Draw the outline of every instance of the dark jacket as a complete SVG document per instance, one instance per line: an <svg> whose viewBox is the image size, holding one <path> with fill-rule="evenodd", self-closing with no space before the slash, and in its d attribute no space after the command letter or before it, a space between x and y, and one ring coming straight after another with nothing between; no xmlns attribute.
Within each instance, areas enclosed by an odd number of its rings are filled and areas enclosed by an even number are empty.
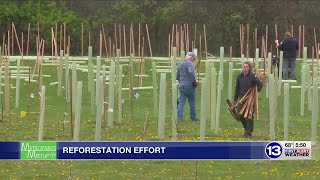
<svg viewBox="0 0 320 180"><path fill-rule="evenodd" d="M248 90L255 85L257 85L259 91L261 90L263 86L262 82L258 79L255 73L251 72L249 72L246 76L241 72L238 76L236 80L236 84L235 91L234 101L235 101L239 98L240 98L245 95Z"/></svg>
<svg viewBox="0 0 320 180"><path fill-rule="evenodd" d="M296 50L300 49L299 48L299 46L297 40L295 38L289 37L290 38L286 38L279 44L278 49L282 51L283 51L283 57L286 58L296 58Z"/></svg>

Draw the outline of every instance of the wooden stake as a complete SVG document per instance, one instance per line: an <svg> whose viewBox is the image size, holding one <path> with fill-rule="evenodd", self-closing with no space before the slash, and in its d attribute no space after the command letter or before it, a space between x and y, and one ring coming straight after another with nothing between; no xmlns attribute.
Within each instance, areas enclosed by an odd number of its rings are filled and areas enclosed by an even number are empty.
<svg viewBox="0 0 320 180"><path fill-rule="evenodd" d="M29 46L30 32L30 22L28 25L28 29L27 42L27 51L26 49L27 53L26 51L26 56L28 56L29 50Z"/></svg>
<svg viewBox="0 0 320 180"><path fill-rule="evenodd" d="M62 48L62 34L63 36L62 32L63 28L62 30L62 24L60 24L60 28L59 39L59 50L63 50L64 54L66 54L66 53Z"/></svg>
<svg viewBox="0 0 320 180"><path fill-rule="evenodd" d="M112 42L110 35L109 38L109 56L111 61L112 53L112 45L111 42L112 44L111 40Z"/></svg>
<svg viewBox="0 0 320 180"><path fill-rule="evenodd" d="M13 56L14 54L14 34L13 23L12 21L11 28L11 47L12 49L11 50Z"/></svg>
<svg viewBox="0 0 320 180"><path fill-rule="evenodd" d="M119 43L120 55L121 53L122 43L121 45L122 42L121 33L122 35L121 31L122 33L121 28L121 24L118 25L119 29Z"/></svg>
<svg viewBox="0 0 320 180"><path fill-rule="evenodd" d="M89 46L91 46L91 32L89 30L88 34L89 42Z"/></svg>
<svg viewBox="0 0 320 180"><path fill-rule="evenodd" d="M8 40L7 48L8 58L10 55L10 51L11 53L10 48L10 36L11 38L10 33L10 29L8 32L8 38L7 42Z"/></svg>
<svg viewBox="0 0 320 180"><path fill-rule="evenodd" d="M314 27L314 44L315 42L314 47L316 51L318 48L317 43L316 30ZM316 52L316 56L315 56L318 60L319 58L319 54L320 53Z"/></svg>
<svg viewBox="0 0 320 180"><path fill-rule="evenodd" d="M114 34L115 46L116 50L118 48L117 43L118 39L117 41L117 24L114 24Z"/></svg>
<svg viewBox="0 0 320 180"><path fill-rule="evenodd" d="M63 45L64 49L64 52L67 52L66 47L66 23L63 23L63 32L64 30L63 34L63 38L64 46ZM69 53L69 55L70 55L70 54Z"/></svg>
<svg viewBox="0 0 320 180"><path fill-rule="evenodd" d="M134 32L133 25L131 22L132 32L131 30L132 35L131 33L132 38L132 42L133 46L132 44L133 51L134 56L135 54L135 49L134 36Z"/></svg>
<svg viewBox="0 0 320 180"><path fill-rule="evenodd" d="M242 41L242 24L239 25L239 30L240 44L240 55L243 54L243 50L242 43L243 39Z"/></svg>
<svg viewBox="0 0 320 180"><path fill-rule="evenodd" d="M302 46L305 47L305 27L303 24L302 29ZM304 52L303 51L303 53L304 53Z"/></svg>
<svg viewBox="0 0 320 180"><path fill-rule="evenodd" d="M84 30L83 27L83 23L81 23L81 55L82 57L84 52L83 49L83 44L84 46L83 37ZM81 85L82 87L82 84Z"/></svg>
<svg viewBox="0 0 320 180"><path fill-rule="evenodd" d="M99 56L102 57L102 34L100 30L99 33Z"/></svg>
<svg viewBox="0 0 320 180"><path fill-rule="evenodd" d="M263 49L264 55L264 60L267 56L268 42L268 25L266 25L266 29L265 42L264 51Z"/></svg>
<svg viewBox="0 0 320 180"><path fill-rule="evenodd" d="M151 59L153 57L152 52L152 47L151 46L149 33L148 29L148 25L146 23L146 28L148 40L149 47Z"/></svg>
<svg viewBox="0 0 320 180"><path fill-rule="evenodd" d="M18 46L20 54L21 56L22 53L19 40L18 38L14 24L12 22L12 28L15 35ZM13 42L12 44L14 44Z"/></svg>
<svg viewBox="0 0 320 180"><path fill-rule="evenodd" d="M249 24L247 24L247 40L246 47L246 51L247 61L249 57L249 40L250 34L249 27L250 29Z"/></svg>
<svg viewBox="0 0 320 180"><path fill-rule="evenodd" d="M207 60L207 52L208 54L207 45L206 32L206 27L204 24L204 40L205 50L206 54L205 57ZM232 55L232 46L231 48L231 53ZM229 56L231 57L233 55Z"/></svg>
<svg viewBox="0 0 320 180"><path fill-rule="evenodd" d="M124 54L126 58L126 49L127 51L126 46L126 42L125 29L125 25L123 25L123 30L124 44Z"/></svg>
<svg viewBox="0 0 320 180"><path fill-rule="evenodd" d="M106 57L109 57L110 55L109 53L108 55L107 47L107 43L105 33L104 26L102 23L102 29L103 37L105 48Z"/></svg>
<svg viewBox="0 0 320 180"><path fill-rule="evenodd" d="M23 60L24 52L24 48L23 43L24 45L24 38L23 33L22 31L21 38L21 44L22 48L21 46L22 51L21 58L22 64L22 68L23 66Z"/></svg>
<svg viewBox="0 0 320 180"><path fill-rule="evenodd" d="M139 21L138 30L138 57L142 56L140 54L141 45L140 47L140 40L141 42L140 38L141 28L141 24Z"/></svg>
<svg viewBox="0 0 320 180"><path fill-rule="evenodd" d="M298 56L298 58L301 58L302 54L301 56L301 48L304 48L302 47L301 46L302 42L301 41L302 37L301 39L301 26L299 26L299 41L298 39L299 43Z"/></svg>
<svg viewBox="0 0 320 180"><path fill-rule="evenodd" d="M194 42L193 40L194 44L194 47L196 47L196 39L197 31L196 33L197 29L197 24L195 22L194 35ZM194 49L194 48L193 47L193 49Z"/></svg>

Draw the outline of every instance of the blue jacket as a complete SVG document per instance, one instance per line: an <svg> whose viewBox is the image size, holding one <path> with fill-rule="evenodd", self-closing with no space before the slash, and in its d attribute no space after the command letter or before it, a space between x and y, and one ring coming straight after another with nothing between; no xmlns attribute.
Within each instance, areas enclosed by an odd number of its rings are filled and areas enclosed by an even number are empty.
<svg viewBox="0 0 320 180"><path fill-rule="evenodd" d="M188 60L184 60L179 66L177 70L176 78L179 82L180 85L192 85L192 82L195 81L195 70L193 65L191 61Z"/></svg>

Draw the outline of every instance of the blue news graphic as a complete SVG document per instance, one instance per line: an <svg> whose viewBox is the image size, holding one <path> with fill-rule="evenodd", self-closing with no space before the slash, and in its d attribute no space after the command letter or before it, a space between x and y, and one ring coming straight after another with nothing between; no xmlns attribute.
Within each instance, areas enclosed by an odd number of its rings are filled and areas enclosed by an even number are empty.
<svg viewBox="0 0 320 180"><path fill-rule="evenodd" d="M0 159L20 159L20 143L18 142L0 142Z"/></svg>
<svg viewBox="0 0 320 180"><path fill-rule="evenodd" d="M194 160L229 159L270 159L265 155L264 150L267 142L159 142L155 142L57 142L57 159L92 159L116 160L127 159L144 159L181 160Z"/></svg>
<svg viewBox="0 0 320 180"><path fill-rule="evenodd" d="M281 145L282 144L280 144L277 142L272 142L268 144L267 145L265 148L265 152L268 157L272 159L274 159L278 158L282 155L283 149Z"/></svg>

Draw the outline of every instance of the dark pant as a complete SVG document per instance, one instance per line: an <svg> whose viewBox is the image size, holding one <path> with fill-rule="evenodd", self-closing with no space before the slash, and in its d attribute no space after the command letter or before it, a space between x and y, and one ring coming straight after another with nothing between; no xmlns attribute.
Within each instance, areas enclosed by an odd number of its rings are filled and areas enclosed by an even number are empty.
<svg viewBox="0 0 320 180"><path fill-rule="evenodd" d="M243 115L239 114L240 116L240 118L239 118L244 128L244 133L250 135L251 135L252 131L253 133L254 123L254 118L252 115L252 119L245 119L243 114L241 114ZM244 104L242 103L238 105L237 108L238 113L241 113L240 112Z"/></svg>
<svg viewBox="0 0 320 180"><path fill-rule="evenodd" d="M250 134L250 136L253 131L254 125L254 121L253 117L252 119L248 119L242 118L240 120L244 128L244 133L246 134Z"/></svg>
<svg viewBox="0 0 320 180"><path fill-rule="evenodd" d="M296 59L294 58L284 58L283 61L283 78L284 80L288 79L289 69L290 68L291 75L291 79L296 80Z"/></svg>

